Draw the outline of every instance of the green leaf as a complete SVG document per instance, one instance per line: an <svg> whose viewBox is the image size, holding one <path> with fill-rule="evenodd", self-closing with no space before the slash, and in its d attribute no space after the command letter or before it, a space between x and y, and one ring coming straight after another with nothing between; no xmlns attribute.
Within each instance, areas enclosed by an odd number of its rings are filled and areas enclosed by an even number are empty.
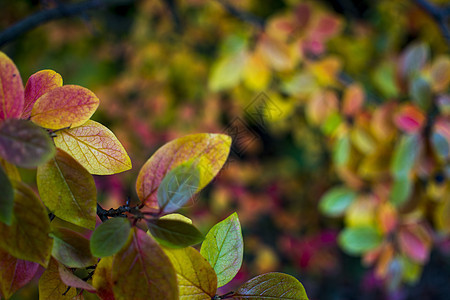
<svg viewBox="0 0 450 300"><path fill-rule="evenodd" d="M204 240L204 236L192 225L186 222L182 221L166 219L157 219L155 220L151 220L147 222L150 231L153 237L161 244L167 247L174 248L182 248L197 244L198 244Z"/></svg>
<svg viewBox="0 0 450 300"><path fill-rule="evenodd" d="M162 181L159 187L157 196L159 205L163 212L168 213L178 210L194 196L198 189L199 185L199 170L191 162L187 162L180 165L168 172Z"/></svg>
<svg viewBox="0 0 450 300"><path fill-rule="evenodd" d="M46 210L44 206L31 189L21 182L13 182L14 192L14 209L10 227L0 222L0 249L1 249L20 259L36 262L45 267L47 266L50 256L52 244L52 239L48 236L50 229L50 224Z"/></svg>
<svg viewBox="0 0 450 300"><path fill-rule="evenodd" d="M333 157L334 162L339 166L346 165L350 157L350 152L351 146L350 139L348 135L344 135L337 140L334 146Z"/></svg>
<svg viewBox="0 0 450 300"><path fill-rule="evenodd" d="M206 259L214 269L217 275L218 285L220 287L231 281L238 272L241 267L243 256L243 240L240 223L237 214L234 213L224 220L213 226L206 236L205 240L202 245L200 252Z"/></svg>
<svg viewBox="0 0 450 300"><path fill-rule="evenodd" d="M389 197L391 203L398 207L399 206L400 206L410 197L412 192L413 184L410 178L408 177L404 177L402 178L395 178L393 183Z"/></svg>
<svg viewBox="0 0 450 300"><path fill-rule="evenodd" d="M349 188L345 187L335 187L327 192L320 200L319 209L325 214L329 216L333 216L333 217L342 215L355 199L357 195L354 191Z"/></svg>
<svg viewBox="0 0 450 300"><path fill-rule="evenodd" d="M89 245L89 240L84 237L80 234L71 230L64 228L58 228L50 234L54 239L53 247L52 252L52 256L56 258L60 262L66 266L72 268L82 268L94 265L97 263L97 260L92 256Z"/></svg>
<svg viewBox="0 0 450 300"><path fill-rule="evenodd" d="M382 237L376 229L372 227L366 226L358 227L345 228L340 234L338 239L341 246L344 250L350 254L357 255L362 254L378 246L382 241Z"/></svg>
<svg viewBox="0 0 450 300"><path fill-rule="evenodd" d="M49 135L46 131L27 120L11 119L4 121L0 126L0 156L9 162L22 167L29 168L33 168L44 163L54 156L55 152L55 147Z"/></svg>
<svg viewBox="0 0 450 300"><path fill-rule="evenodd" d="M409 94L414 102L424 111L428 110L431 103L431 100L432 94L430 85L424 78L420 77L415 77L410 84L409 89Z"/></svg>
<svg viewBox="0 0 450 300"><path fill-rule="evenodd" d="M97 195L95 183L91 174L66 152L58 149L55 157L45 164L38 167L37 174L37 186L43 202L55 215L64 220L92 230L95 228L96 216L96 199Z"/></svg>
<svg viewBox="0 0 450 300"><path fill-rule="evenodd" d="M409 175L410 172L415 163L416 158L418 154L419 144L419 140L417 135L405 135L401 137L401 138L394 151L391 163L391 172L395 178L403 178Z"/></svg>
<svg viewBox="0 0 450 300"><path fill-rule="evenodd" d="M4 171L2 167L0 167L0 189L1 193L0 198L0 221L7 225L11 225L13 215L14 203L14 190L12 185L8 177Z"/></svg>
<svg viewBox="0 0 450 300"><path fill-rule="evenodd" d="M417 74L422 68L428 60L430 50L428 45L424 43L414 43L407 47L407 48L404 52L401 67L401 72L404 77L411 77Z"/></svg>
<svg viewBox="0 0 450 300"><path fill-rule="evenodd" d="M157 243L147 234L143 231L134 227L131 231L127 244L113 257L111 280L113 284L114 295L116 300L141 299L154 299L179 300L178 293L176 274L169 259ZM109 282L107 278L104 279Z"/></svg>
<svg viewBox="0 0 450 300"><path fill-rule="evenodd" d="M258 276L244 283L233 295L233 299L267 299L302 300L308 300L306 292L302 284L294 277L286 274L273 272L274 273L269 273Z"/></svg>
<svg viewBox="0 0 450 300"><path fill-rule="evenodd" d="M97 257L102 257L114 255L116 253L126 244L131 228L130 223L127 218L120 218L118 217L110 219L98 226L91 236L90 243L90 248L93 255Z"/></svg>
<svg viewBox="0 0 450 300"><path fill-rule="evenodd" d="M209 300L216 295L217 287L217 277L214 271L206 260L198 251L191 247L180 249L163 249L169 258L177 274L180 299L188 299Z"/></svg>

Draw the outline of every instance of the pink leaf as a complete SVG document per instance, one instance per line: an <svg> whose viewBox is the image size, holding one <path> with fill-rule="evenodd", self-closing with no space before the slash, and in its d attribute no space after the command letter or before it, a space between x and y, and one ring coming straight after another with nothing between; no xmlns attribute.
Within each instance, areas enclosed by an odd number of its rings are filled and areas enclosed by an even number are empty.
<svg viewBox="0 0 450 300"><path fill-rule="evenodd" d="M10 58L0 51L0 120L4 120L10 118L17 118L21 115L24 103L24 90L22 80L19 72L15 65Z"/></svg>

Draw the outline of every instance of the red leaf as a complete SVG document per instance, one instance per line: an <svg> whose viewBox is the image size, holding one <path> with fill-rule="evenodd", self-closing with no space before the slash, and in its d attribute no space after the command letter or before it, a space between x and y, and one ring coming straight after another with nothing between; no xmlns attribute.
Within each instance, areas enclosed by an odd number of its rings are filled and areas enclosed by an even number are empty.
<svg viewBox="0 0 450 300"><path fill-rule="evenodd" d="M431 241L429 236L425 229L416 224L412 226L404 227L400 229L398 237L401 250L409 257L413 260L420 263L425 263L428 259Z"/></svg>
<svg viewBox="0 0 450 300"><path fill-rule="evenodd" d="M421 130L425 122L425 115L421 110L414 106L409 104L401 107L399 111L395 116L394 121L397 127L407 133L416 133Z"/></svg>
<svg viewBox="0 0 450 300"><path fill-rule="evenodd" d="M21 115L24 103L24 90L22 80L19 72L15 65L10 58L0 51L0 120L4 120L10 118L17 118Z"/></svg>

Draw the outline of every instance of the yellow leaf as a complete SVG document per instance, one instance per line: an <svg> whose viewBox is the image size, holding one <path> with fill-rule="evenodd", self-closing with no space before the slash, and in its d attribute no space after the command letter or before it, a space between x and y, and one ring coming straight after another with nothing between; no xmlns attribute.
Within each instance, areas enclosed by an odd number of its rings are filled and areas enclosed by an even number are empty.
<svg viewBox="0 0 450 300"><path fill-rule="evenodd" d="M132 167L130 158L121 144L112 132L108 128L97 122L90 120L78 127L69 129L61 130L54 139L55 144L58 148L62 149L68 153L73 157L92 174L101 175L106 175L118 173L128 170Z"/></svg>
<svg viewBox="0 0 450 300"><path fill-rule="evenodd" d="M77 295L77 291L75 288L71 288L67 291L68 286L63 283L60 277L58 266L58 262L52 258L47 269L42 275L39 280L39 300L57 300L74 299Z"/></svg>
<svg viewBox="0 0 450 300"><path fill-rule="evenodd" d="M96 268L92 280L92 284L95 289L98 296L102 299L106 299L110 300L114 299L113 288L112 275L112 270L113 256L105 257L101 259Z"/></svg>
<svg viewBox="0 0 450 300"><path fill-rule="evenodd" d="M249 56L244 68L243 75L244 84L250 89L254 90L259 91L266 89L269 83L271 77L271 73L269 68L264 60L261 55L257 51Z"/></svg>
<svg viewBox="0 0 450 300"><path fill-rule="evenodd" d="M177 274L180 298L187 297L185 298L196 300L209 300L216 295L217 287L217 277L215 271L206 260L198 251L191 247L180 249L169 249L165 248L164 250L172 263Z"/></svg>
<svg viewBox="0 0 450 300"><path fill-rule="evenodd" d="M244 51L242 51L236 54L234 53L228 56L226 56L220 59L213 65L209 81L209 88L214 91L218 91L226 89L231 88L238 84L242 76L242 72L243 72L247 55Z"/></svg>

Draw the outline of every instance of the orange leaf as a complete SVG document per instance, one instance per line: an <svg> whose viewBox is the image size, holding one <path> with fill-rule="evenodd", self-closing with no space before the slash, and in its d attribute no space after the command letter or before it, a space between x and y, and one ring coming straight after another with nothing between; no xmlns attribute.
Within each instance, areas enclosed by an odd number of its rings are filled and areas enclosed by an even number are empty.
<svg viewBox="0 0 450 300"><path fill-rule="evenodd" d="M44 128L55 129L60 129L68 127L76 127L82 125L90 118L97 108L99 104L99 99L89 90L80 86L70 85L65 85L51 90L39 98L34 105L31 114L31 120Z"/></svg>
<svg viewBox="0 0 450 300"><path fill-rule="evenodd" d="M22 81L20 74L15 65L10 58L0 51L0 120L4 120L10 118L17 118L21 115L24 103L24 89Z"/></svg>
<svg viewBox="0 0 450 300"><path fill-rule="evenodd" d="M358 113L361 109L362 105L364 101L365 95L364 91L361 85L357 84L352 84L345 90L343 98L343 113L346 115L352 116Z"/></svg>
<svg viewBox="0 0 450 300"><path fill-rule="evenodd" d="M63 82L61 75L52 70L42 70L30 76L25 87L25 98L24 107L22 113L21 118L26 119L30 117L33 106L37 99L49 91L57 87L62 86Z"/></svg>
<svg viewBox="0 0 450 300"><path fill-rule="evenodd" d="M69 129L61 130L54 139L55 145L59 148L67 152L92 174L102 175L106 175L118 173L131 169L132 166L131 161L126 151L116 137L108 128L97 122L90 120L78 127Z"/></svg>

